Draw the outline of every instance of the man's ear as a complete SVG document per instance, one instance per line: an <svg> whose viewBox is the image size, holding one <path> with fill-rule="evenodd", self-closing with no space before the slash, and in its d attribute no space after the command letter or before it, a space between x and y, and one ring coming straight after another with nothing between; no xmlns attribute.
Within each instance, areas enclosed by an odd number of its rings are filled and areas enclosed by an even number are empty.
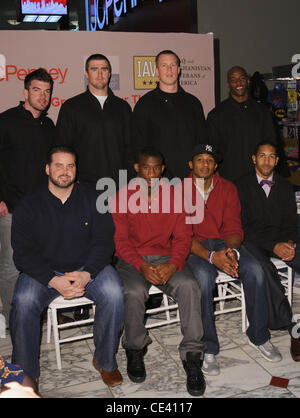
<svg viewBox="0 0 300 418"><path fill-rule="evenodd" d="M278 164L279 158L280 157L276 157L275 166Z"/></svg>
<svg viewBox="0 0 300 418"><path fill-rule="evenodd" d="M49 164L46 164L45 169L45 173L46 171L47 176L49 176Z"/></svg>
<svg viewBox="0 0 300 418"><path fill-rule="evenodd" d="M23 91L23 95L26 101L28 98L28 90L24 88Z"/></svg>
<svg viewBox="0 0 300 418"><path fill-rule="evenodd" d="M188 163L191 170L193 170L193 163L194 162L190 161Z"/></svg>
<svg viewBox="0 0 300 418"><path fill-rule="evenodd" d="M218 165L219 164L215 163L214 171L216 171L218 167Z"/></svg>
<svg viewBox="0 0 300 418"><path fill-rule="evenodd" d="M137 163L134 164L134 169L136 172L137 174L139 171L139 164Z"/></svg>
<svg viewBox="0 0 300 418"><path fill-rule="evenodd" d="M256 165L256 155L252 155L252 160L254 165Z"/></svg>

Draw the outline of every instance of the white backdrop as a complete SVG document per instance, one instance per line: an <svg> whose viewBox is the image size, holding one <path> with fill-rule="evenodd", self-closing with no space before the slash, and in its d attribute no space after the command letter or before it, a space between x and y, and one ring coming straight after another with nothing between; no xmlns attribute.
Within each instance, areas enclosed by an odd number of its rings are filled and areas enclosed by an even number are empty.
<svg viewBox="0 0 300 418"><path fill-rule="evenodd" d="M110 86L114 90L115 94L127 100L133 108L138 98L156 85L154 59L158 52L165 49L174 50L181 59L182 65L181 85L187 91L198 97L202 103L206 114L214 105L214 81L213 34L153 33L102 32L24 31L0 31L0 112L17 105L23 98L22 94L24 78L28 72L39 67L44 67L52 76L54 80L54 88L51 107L48 115L56 122L57 116L61 103L65 100L85 90L84 64L87 57L94 53L101 53L107 56L112 64L113 73Z"/></svg>

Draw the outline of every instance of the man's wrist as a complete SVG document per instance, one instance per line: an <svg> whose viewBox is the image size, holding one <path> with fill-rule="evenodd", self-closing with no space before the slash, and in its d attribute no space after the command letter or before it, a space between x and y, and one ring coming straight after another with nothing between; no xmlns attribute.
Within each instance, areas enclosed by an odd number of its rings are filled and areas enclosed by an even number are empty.
<svg viewBox="0 0 300 418"><path fill-rule="evenodd" d="M210 264L213 264L213 256L215 253L215 251L210 251L209 254L208 260Z"/></svg>
<svg viewBox="0 0 300 418"><path fill-rule="evenodd" d="M238 261L240 258L240 253L237 249L233 248L231 249L236 252L237 258Z"/></svg>

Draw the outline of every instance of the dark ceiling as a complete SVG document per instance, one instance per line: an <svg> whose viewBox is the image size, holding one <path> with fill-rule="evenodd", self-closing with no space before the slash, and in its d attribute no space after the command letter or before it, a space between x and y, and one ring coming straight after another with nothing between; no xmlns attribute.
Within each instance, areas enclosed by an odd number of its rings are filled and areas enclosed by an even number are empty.
<svg viewBox="0 0 300 418"><path fill-rule="evenodd" d="M196 12L197 8L195 0L166 0L160 4L157 0L138 0L139 6L132 12L127 14L126 18L120 18L118 24L109 27L105 30L130 31L137 32L141 31L150 32L197 32ZM69 0L68 13L68 17L63 18L57 23L36 23L18 22L18 15L17 11L20 0L0 0L0 30L86 30L85 13L85 0Z"/></svg>
<svg viewBox="0 0 300 418"><path fill-rule="evenodd" d="M0 30L42 30L40 29L49 30L57 30L61 29L70 30L78 30L79 21L84 26L84 0L69 0L69 17L62 20L58 23L32 23L18 22L17 12L19 0L0 0Z"/></svg>

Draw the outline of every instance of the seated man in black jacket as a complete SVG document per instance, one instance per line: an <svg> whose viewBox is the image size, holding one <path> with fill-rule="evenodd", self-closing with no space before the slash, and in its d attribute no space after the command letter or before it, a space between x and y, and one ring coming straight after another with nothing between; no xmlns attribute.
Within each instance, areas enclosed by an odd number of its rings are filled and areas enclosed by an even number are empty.
<svg viewBox="0 0 300 418"><path fill-rule="evenodd" d="M14 291L10 324L13 347L12 362L21 366L26 374L36 381L39 375L40 316L44 309L57 297L61 295L66 299L86 296L96 303L94 330L95 351L93 361L94 367L101 373L103 381L110 387L122 383L122 376L118 370L115 355L120 330L123 318L123 288L115 269L110 265L114 248L113 240L114 228L111 214L100 214L96 209L96 191L89 187L74 182L76 173L76 158L74 152L67 147L57 147L50 150L46 170L48 177L48 185L41 187L21 200L14 212L12 226L12 245L14 252L14 261L21 272Z"/></svg>
<svg viewBox="0 0 300 418"><path fill-rule="evenodd" d="M284 261L296 271L300 273L300 248L298 244L298 224L296 203L292 185L273 170L279 161L275 145L267 141L258 144L252 158L256 170L242 177L236 181L242 208L242 224L245 235L245 240L244 244L247 248L261 263L265 272L265 281L269 298L269 305L273 306L272 311L269 306L269 328L274 329L284 328L289 330L291 337L291 355L294 361L300 361L300 340L296 332L298 328L293 321L291 309L284 295L275 290L279 287L276 266L270 261L270 257L276 257ZM270 325L271 319L274 324Z"/></svg>

